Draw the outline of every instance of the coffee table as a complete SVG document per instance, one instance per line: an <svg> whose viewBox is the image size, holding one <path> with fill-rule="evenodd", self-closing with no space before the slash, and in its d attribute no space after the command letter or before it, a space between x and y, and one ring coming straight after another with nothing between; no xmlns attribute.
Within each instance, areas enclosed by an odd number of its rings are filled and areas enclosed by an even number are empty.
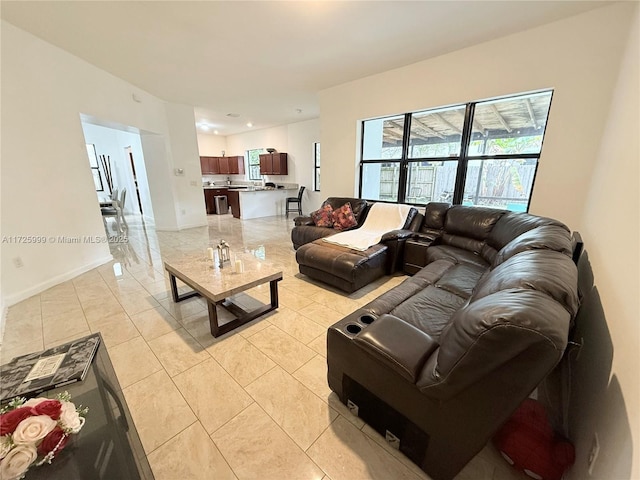
<svg viewBox="0 0 640 480"><path fill-rule="evenodd" d="M277 282L283 279L283 272L268 262L259 259L248 253L235 254L243 262L244 270L241 274L234 271L233 265L227 263L221 269L216 261L203 258L203 254L187 254L165 260L164 264L169 276L173 301L177 303L195 296L201 296L207 300L211 334L216 338L266 313L278 309L278 297ZM232 296L267 282L270 284L270 304L248 311L239 305L233 302ZM234 315L235 319L221 325L219 324L216 308L219 304ZM177 287L176 278L190 287L192 291L180 294Z"/></svg>

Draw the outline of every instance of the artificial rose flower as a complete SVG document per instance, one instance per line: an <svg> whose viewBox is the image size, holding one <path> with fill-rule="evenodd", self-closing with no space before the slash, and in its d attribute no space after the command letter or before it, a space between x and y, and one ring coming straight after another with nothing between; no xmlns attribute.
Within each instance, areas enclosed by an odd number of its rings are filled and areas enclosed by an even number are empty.
<svg viewBox="0 0 640 480"><path fill-rule="evenodd" d="M56 448L55 455L64 448L69 440L69 436L57 425L43 440L38 449L38 453L43 456L45 456L50 452Z"/></svg>
<svg viewBox="0 0 640 480"><path fill-rule="evenodd" d="M5 457L7 453L8 453L12 446L11 440L10 440L9 436L0 436L0 460Z"/></svg>
<svg viewBox="0 0 640 480"><path fill-rule="evenodd" d="M22 476L37 457L37 453L36 448L32 445L16 445L0 462L0 479L5 480L16 480Z"/></svg>
<svg viewBox="0 0 640 480"><path fill-rule="evenodd" d="M59 419L62 426L65 430L69 430L73 433L78 433L82 427L84 423L84 419L81 418L76 410L76 406L72 402L62 401L62 410Z"/></svg>
<svg viewBox="0 0 640 480"><path fill-rule="evenodd" d="M35 415L46 415L55 420L56 420L60 417L62 405L60 401L56 400L50 400L46 399L31 408Z"/></svg>
<svg viewBox="0 0 640 480"><path fill-rule="evenodd" d="M40 415L36 416L32 416L25 419L17 426L12 436L12 439L15 444L37 444L50 432L56 427L57 422L46 415Z"/></svg>
<svg viewBox="0 0 640 480"><path fill-rule="evenodd" d="M13 433L16 428L20 422L29 417L33 415L30 407L21 407L10 411L4 414L0 415L0 435L5 435Z"/></svg>

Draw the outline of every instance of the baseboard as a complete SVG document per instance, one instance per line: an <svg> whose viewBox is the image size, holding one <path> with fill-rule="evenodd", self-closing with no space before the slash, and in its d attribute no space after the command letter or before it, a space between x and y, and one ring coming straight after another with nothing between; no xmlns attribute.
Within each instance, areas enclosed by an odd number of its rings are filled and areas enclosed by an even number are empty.
<svg viewBox="0 0 640 480"><path fill-rule="evenodd" d="M177 232L188 229L193 228L204 227L208 225L207 223L192 223L194 224L189 224L178 226L180 227L173 226L169 227L165 227L161 225L156 225L155 229L157 230L155 231L164 231Z"/></svg>
<svg viewBox="0 0 640 480"><path fill-rule="evenodd" d="M64 282L106 263L113 260L113 256L111 254L91 263L54 277L15 294L10 295L3 299L5 309L13 305L34 295L38 294L47 289Z"/></svg>

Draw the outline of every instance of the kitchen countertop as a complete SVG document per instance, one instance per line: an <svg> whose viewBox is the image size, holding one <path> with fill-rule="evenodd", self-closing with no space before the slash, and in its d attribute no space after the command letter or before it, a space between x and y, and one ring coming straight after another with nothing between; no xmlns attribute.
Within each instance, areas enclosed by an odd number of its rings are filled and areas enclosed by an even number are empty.
<svg viewBox="0 0 640 480"><path fill-rule="evenodd" d="M213 185L209 186L203 186L204 189L226 189L230 191L244 192L267 191L281 191L298 190L298 187L291 187L275 188L271 187L251 186L243 187L245 186L233 186L235 185L227 186L220 186Z"/></svg>

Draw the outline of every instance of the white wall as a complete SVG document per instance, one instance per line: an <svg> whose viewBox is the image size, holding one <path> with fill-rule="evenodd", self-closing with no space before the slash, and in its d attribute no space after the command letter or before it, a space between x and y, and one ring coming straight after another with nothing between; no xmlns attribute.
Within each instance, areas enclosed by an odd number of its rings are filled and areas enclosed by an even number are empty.
<svg viewBox="0 0 640 480"><path fill-rule="evenodd" d="M640 221L638 213L640 198L638 192L640 173L640 150L638 133L640 129L640 105L638 60L640 56L639 16L640 9L636 8L633 27L627 43L621 69L617 72L618 76L601 143L598 150L595 168L586 192L586 199L579 225L595 276L595 283L600 295L613 345L613 359L609 385L601 398L576 398L580 402L590 402L585 411L589 413L582 418L577 445L581 454L571 475L575 479L587 478L584 457L589 448L594 431L598 433L602 449L592 477L601 479L640 478L640 381L640 324L638 320L638 293L640 289ZM632 447L634 452L633 468L629 477L629 462L625 455ZM624 445L631 440L628 434L620 434L630 427L634 446ZM576 379L584 383L591 379L587 378Z"/></svg>
<svg viewBox="0 0 640 480"><path fill-rule="evenodd" d="M321 122L317 119L275 127L257 130L226 137L227 155L244 155L246 150L262 148L274 148L280 152L286 152L288 156L288 175L263 175L265 181L271 181L275 183L293 183L306 186L307 188L303 197L303 209L305 213L318 208L322 200L318 200L323 193L312 193L313 143L319 141L320 135L319 127ZM248 172L244 178L248 179Z"/></svg>
<svg viewBox="0 0 640 480"><path fill-rule="evenodd" d="M584 423L589 426L577 433L578 463L570 474L575 479L587 478L584 464L594 428L600 428L601 456L594 472L595 478L612 479L640 478L640 400L638 392L639 353L638 298L638 160L638 65L637 2L621 2L564 20L322 91L320 95L321 114L322 172L338 172L326 186L326 196L357 194L358 120L545 88L555 88L542 155L531 202L531 213L557 218L584 233L586 250L590 253L613 344L614 358L609 397L591 405ZM635 18L633 36L628 36Z"/></svg>
<svg viewBox="0 0 640 480"><path fill-rule="evenodd" d="M198 161L194 121L190 125L192 132L188 139L171 138L185 133L172 124L172 118L186 118L183 107L173 111L164 102L56 47L3 21L1 25L2 97L1 150L2 158L1 219L3 235L84 236L101 236L105 234L88 163L80 113L155 133L166 145L162 165L158 166L146 151L147 173L161 171L161 178L148 177L157 224L166 215L168 228L175 229L195 220L187 215L179 221L175 213L176 204L185 209L196 209L196 195L187 192L170 173L174 169L172 151L176 154L180 164L190 168ZM2 244L2 293L5 303L9 305L105 262L112 258L105 243L59 244L48 242L44 244ZM204 221L199 181L193 191L198 191L197 206ZM159 199L166 199L167 212L155 208ZM19 256L25 265L17 269L11 260ZM190 151L183 143L193 142L193 147ZM134 92L140 101L133 101Z"/></svg>
<svg viewBox="0 0 640 480"><path fill-rule="evenodd" d="M225 151L225 155L229 156L231 153L227 151L227 146L226 137L218 135L210 134L197 133L197 139L199 154L201 156L222 156L222 151Z"/></svg>

